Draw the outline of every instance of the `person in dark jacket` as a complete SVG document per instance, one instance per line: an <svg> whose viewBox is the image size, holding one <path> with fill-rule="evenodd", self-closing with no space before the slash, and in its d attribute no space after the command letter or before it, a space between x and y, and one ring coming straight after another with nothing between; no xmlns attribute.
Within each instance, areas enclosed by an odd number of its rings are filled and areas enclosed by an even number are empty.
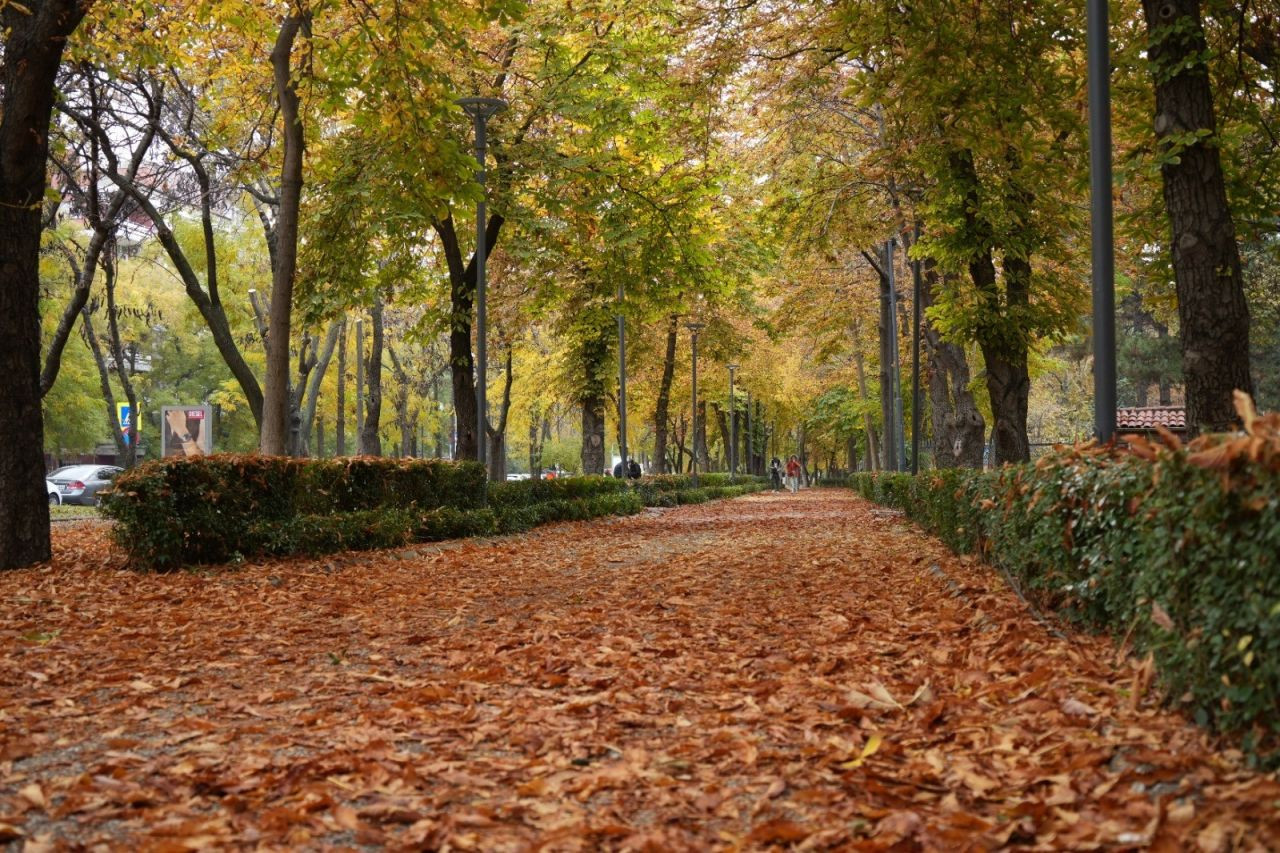
<svg viewBox="0 0 1280 853"><path fill-rule="evenodd" d="M613 467L612 476L619 479L623 478L623 464L621 460Z"/></svg>
<svg viewBox="0 0 1280 853"><path fill-rule="evenodd" d="M772 490L778 493L782 488L782 477L783 477L781 460L777 457L773 457L770 468L770 474Z"/></svg>
<svg viewBox="0 0 1280 853"><path fill-rule="evenodd" d="M634 458L628 461L628 477L631 479L640 479L642 475L642 470L640 465Z"/></svg>

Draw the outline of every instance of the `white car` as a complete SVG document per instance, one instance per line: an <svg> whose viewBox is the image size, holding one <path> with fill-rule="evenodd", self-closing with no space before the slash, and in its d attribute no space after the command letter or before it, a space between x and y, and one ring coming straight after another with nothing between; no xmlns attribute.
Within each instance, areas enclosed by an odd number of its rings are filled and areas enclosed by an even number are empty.
<svg viewBox="0 0 1280 853"><path fill-rule="evenodd" d="M61 497L59 487L51 481L46 478L46 482L48 497L48 505L53 506L61 505Z"/></svg>

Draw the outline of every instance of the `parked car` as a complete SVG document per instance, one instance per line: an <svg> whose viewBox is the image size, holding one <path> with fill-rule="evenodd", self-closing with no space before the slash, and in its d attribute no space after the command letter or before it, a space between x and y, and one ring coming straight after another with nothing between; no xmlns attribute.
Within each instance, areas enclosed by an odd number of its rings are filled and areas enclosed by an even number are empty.
<svg viewBox="0 0 1280 853"><path fill-rule="evenodd" d="M100 492L110 488L112 481L123 469L113 466L87 465L74 465L57 469L46 477L58 487L61 504L98 505L101 500Z"/></svg>
<svg viewBox="0 0 1280 853"><path fill-rule="evenodd" d="M61 504L60 488L50 480L46 478L46 482L48 497L48 503L52 506Z"/></svg>

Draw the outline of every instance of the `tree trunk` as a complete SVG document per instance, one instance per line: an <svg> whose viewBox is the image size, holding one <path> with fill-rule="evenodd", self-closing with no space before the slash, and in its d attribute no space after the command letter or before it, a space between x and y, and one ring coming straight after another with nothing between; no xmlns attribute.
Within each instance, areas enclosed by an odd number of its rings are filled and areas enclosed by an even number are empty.
<svg viewBox="0 0 1280 853"><path fill-rule="evenodd" d="M654 455L658 469L656 473L661 474L668 473L668 464L667 453L670 391L673 382L678 328L678 315L672 314L668 319L668 324L664 362L654 413L655 446Z"/></svg>
<svg viewBox="0 0 1280 853"><path fill-rule="evenodd" d="M1027 429L1027 418L1030 383L1028 367L1028 349L1024 338L1018 337L984 335L981 342L986 368L988 390L994 419L993 436L994 446L993 465L1030 461L1030 447ZM1031 272L1030 263L1006 256L1003 265L1006 304L1014 311L1027 304Z"/></svg>
<svg viewBox="0 0 1280 853"><path fill-rule="evenodd" d="M873 418L869 411L864 411L864 428L867 438L867 452L868 470L873 471L877 470L880 461L879 452L879 443ZM859 348L855 353L855 360L861 401L865 404L869 401L865 372L864 357Z"/></svg>
<svg viewBox="0 0 1280 853"><path fill-rule="evenodd" d="M305 152L304 130L299 115L300 102L292 62L293 47L300 31L309 36L311 12L295 6L284 20L270 58L279 108L282 116L284 145L278 218L276 222L277 260L273 274L260 446L261 452L272 455L283 455L290 443L289 343L291 336L291 310L297 258L298 226L303 180L303 164Z"/></svg>
<svg viewBox="0 0 1280 853"><path fill-rule="evenodd" d="M605 403L603 393L580 395L579 402L582 409L582 432L583 440L581 458L583 473L599 475L605 470L606 465L604 441L605 433L604 411Z"/></svg>
<svg viewBox="0 0 1280 853"><path fill-rule="evenodd" d="M477 277L475 256L464 263L453 220L450 215L432 224L440 240L450 279L451 321L450 344L450 364L452 376L453 401L457 433L455 459L478 459L478 439L479 433L472 342L472 316ZM504 219L500 214L492 214L486 226L486 245L491 254L498 239Z"/></svg>
<svg viewBox="0 0 1280 853"><path fill-rule="evenodd" d="M969 389L970 373L964 349L956 344L944 340L925 314L922 324L922 336L927 352L927 377L934 441L934 463L937 468L964 467L982 469L986 425ZM932 305L938 277L932 263L926 261L923 285L921 292L922 312Z"/></svg>
<svg viewBox="0 0 1280 853"><path fill-rule="evenodd" d="M375 299L370 309L371 340L367 359L365 363L365 405L363 421L360 431L358 453L362 455L381 456L380 429L382 394L382 359L384 343L383 302L380 293Z"/></svg>
<svg viewBox="0 0 1280 853"><path fill-rule="evenodd" d="M898 464L895 401L893 370L894 336L896 332L896 323L890 312L889 280L886 275L879 275L880 294L879 342L880 348L879 369L882 436L880 462L882 470L898 471Z"/></svg>
<svg viewBox="0 0 1280 853"><path fill-rule="evenodd" d="M335 453L337 457L346 457L346 391L347 319L344 315L340 321L338 348L335 437Z"/></svg>
<svg viewBox="0 0 1280 853"><path fill-rule="evenodd" d="M0 90L0 372L5 390L5 416L0 421L0 538L0 569L23 567L51 557L48 505L44 486L43 429L40 386L41 352L39 259L42 203L47 181L48 135L54 99L54 85L66 40L80 22L88 5L68 0L27 0L26 4L7 3L0 7L0 30L6 32Z"/></svg>
<svg viewBox="0 0 1280 853"><path fill-rule="evenodd" d="M505 362L505 376L503 393L498 423L496 427L486 424L490 452L488 461L489 467L489 478L491 482L504 482L506 473L506 432L511 402L511 394L513 378L513 348L508 344Z"/></svg>
<svg viewBox="0 0 1280 853"><path fill-rule="evenodd" d="M414 427L409 414L410 380L393 346L388 343L386 349L392 365L397 388L395 402L397 427L400 433L399 452L401 458L412 456L414 440Z"/></svg>
<svg viewBox="0 0 1280 853"><path fill-rule="evenodd" d="M1165 206L1172 226L1171 247L1177 295L1189 432L1233 430L1238 422L1232 392L1254 392L1249 362L1249 320L1234 224L1225 189L1210 77L1206 64L1207 50L1199 0L1142 0L1150 40L1149 55L1155 80L1155 132L1162 148L1161 169Z"/></svg>
<svg viewBox="0 0 1280 853"><path fill-rule="evenodd" d="M731 437L731 431L729 423L729 419L735 413L727 413L717 403L712 403L717 426L720 432L721 438L721 447L724 448L724 460L726 471L730 459Z"/></svg>
<svg viewBox="0 0 1280 853"><path fill-rule="evenodd" d="M332 323L327 334L324 346L313 366L300 407L300 434L302 438L300 452L310 453L310 438L316 417L320 394L320 387L326 374L339 338L344 329L345 319Z"/></svg>

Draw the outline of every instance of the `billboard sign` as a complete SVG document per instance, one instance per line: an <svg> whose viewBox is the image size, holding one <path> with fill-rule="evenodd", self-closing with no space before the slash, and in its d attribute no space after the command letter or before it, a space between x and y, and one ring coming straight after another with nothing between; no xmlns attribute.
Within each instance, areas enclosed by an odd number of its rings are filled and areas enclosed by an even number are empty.
<svg viewBox="0 0 1280 853"><path fill-rule="evenodd" d="M207 405L196 406L162 406L162 425L163 431L161 453L162 457L185 457L212 454L213 444L212 436L213 422L212 406Z"/></svg>

